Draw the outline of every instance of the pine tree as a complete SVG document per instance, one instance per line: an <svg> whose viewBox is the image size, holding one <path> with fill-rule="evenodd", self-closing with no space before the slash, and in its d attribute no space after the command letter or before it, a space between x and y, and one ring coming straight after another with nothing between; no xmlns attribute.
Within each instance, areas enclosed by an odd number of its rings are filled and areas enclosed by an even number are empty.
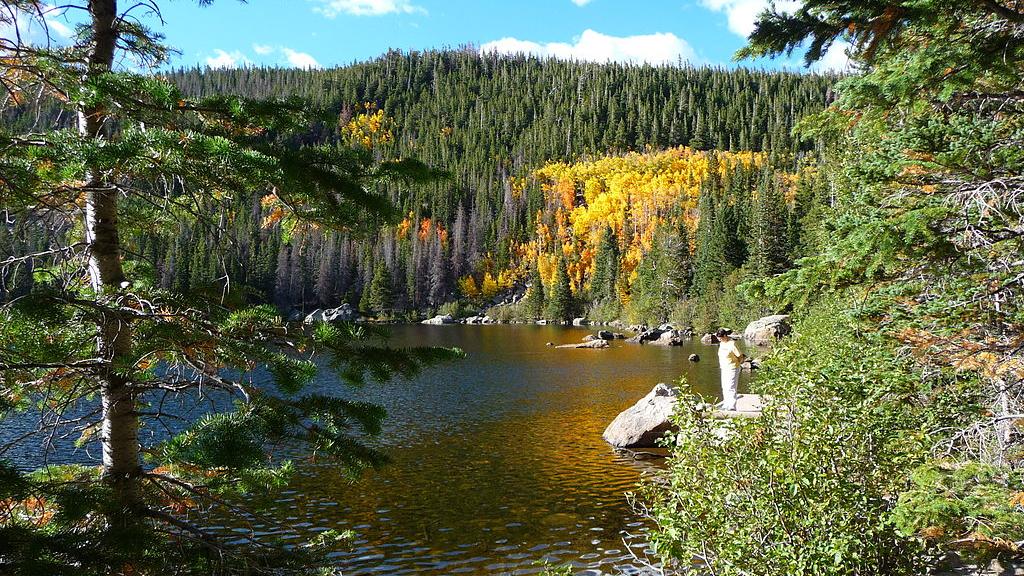
<svg viewBox="0 0 1024 576"><path fill-rule="evenodd" d="M715 190L706 185L702 188L699 204L699 216L696 241L696 250L692 286L690 292L695 295L701 295L707 292L712 283L721 281L725 272L725 248L726 240L724 236L725 226L718 221L721 216L721 211L718 207L720 202L716 197Z"/></svg>
<svg viewBox="0 0 1024 576"><path fill-rule="evenodd" d="M203 512L225 493L282 486L290 469L266 452L269 446L299 443L353 472L382 462L382 456L361 440L380 429L382 409L307 390L318 369L311 354L329 355L342 380L354 383L412 372L425 363L458 356L457 352L429 349L398 350L380 346L370 333L323 324L308 332L288 330L274 307L239 307L225 295L239 287L222 278L215 293L158 289L144 256L134 251L133 235L146 233L167 244L182 240L185 227L216 242L230 225L231 197L260 194L272 220L290 235L304 232L312 223L323 229L365 230L394 217L395 209L372 183L423 181L430 171L417 161L375 161L375 150L361 146L287 145L288 135L333 118L300 100L256 100L232 96L190 97L161 76L118 70L114 62L132 61L164 66L167 49L116 0L84 0L63 5L85 16L83 30L69 43L23 44L26 35L12 34L0 44L0 59L18 75L5 75L4 118L24 102L61 107L79 122L75 129L56 129L42 134L25 124L0 125L0 173L4 174L4 210L14 222L28 222L39 213L52 214L53 271L26 296L0 305L0 376L5 404L2 416L46 402L58 406L96 407L74 424L86 432L82 442L99 445L102 460L98 469L66 467L34 475L0 462L0 489L11 521L0 524L3 571L54 574L273 573L308 567L307 550L241 544ZM43 17L53 7L34 0L5 3L0 28L47 30ZM217 404L208 416L193 417L208 391L234 399L234 405ZM186 409L173 415L147 407L154 393ZM207 275L214 257L192 258L199 243L177 251L179 263L203 260ZM39 424L44 436L71 423L58 415ZM183 431L163 440L140 435L143 427ZM266 383L250 376L258 366L265 370Z"/></svg>
<svg viewBox="0 0 1024 576"><path fill-rule="evenodd" d="M386 314L392 307L393 301L391 273L386 264L381 262L376 267L367 291L368 295L367 299L368 309L379 315Z"/></svg>
<svg viewBox="0 0 1024 576"><path fill-rule="evenodd" d="M774 174L766 171L758 188L751 220L751 253L750 258L754 273L762 277L771 277L781 272L787 267L790 240L789 224L785 202Z"/></svg>
<svg viewBox="0 0 1024 576"><path fill-rule="evenodd" d="M559 255L555 273L550 292L546 300L546 316L549 320L560 321L572 321L573 309L573 296L564 256Z"/></svg>
<svg viewBox="0 0 1024 576"><path fill-rule="evenodd" d="M591 277L590 293L592 301L597 302L610 300L617 297L616 291L619 269L619 249L617 239L611 227L606 227L599 244L594 259L594 271Z"/></svg>
<svg viewBox="0 0 1024 576"><path fill-rule="evenodd" d="M644 257L637 270L637 275L630 304L630 313L633 320L640 323L659 324L668 321L674 305L685 297L689 285L690 267L689 247L686 235L686 229L684 225L674 229L663 226L658 230L651 250Z"/></svg>

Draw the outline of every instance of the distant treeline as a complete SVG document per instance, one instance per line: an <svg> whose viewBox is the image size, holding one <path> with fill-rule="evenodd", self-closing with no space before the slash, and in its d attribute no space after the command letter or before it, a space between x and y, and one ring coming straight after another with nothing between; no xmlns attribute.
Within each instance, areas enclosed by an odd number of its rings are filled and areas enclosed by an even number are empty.
<svg viewBox="0 0 1024 576"><path fill-rule="evenodd" d="M207 217L226 222L227 234L210 232L220 226L183 225L174 242L137 232L134 249L147 256L161 285L178 290L224 290L227 277L233 289L245 286L245 298L303 310L349 302L396 312L426 311L460 298L486 306L480 290L488 279L498 285L529 280L521 249L537 240L538 225L553 215L547 181L535 172L550 162L578 162L603 156L687 146L695 150L764 152L756 174L742 177L746 196L781 172L796 173L814 153L816 142L795 139L793 125L827 105L835 77L736 69L581 63L520 56L483 55L466 50L387 54L369 62L328 70L257 68L173 71L166 75L189 95L234 94L255 98L299 96L328 111L331 119L296 138L295 145L324 141L347 145L345 129L354 119L381 111L390 135L375 144L383 156L414 157L448 172L449 178L420 187L396 186L389 191L404 220L369 237L321 233L316 230L286 230L269 220L259 197L232 197L210 206ZM46 240L35 227L14 223L0 229L0 254L45 248ZM57 105L4 119L10 123L47 129L69 120ZM587 304L592 269L575 279L576 314ZM3 285L8 293L27 289L28 276L9 273ZM732 226L734 235L760 226L752 212ZM704 189L724 188L733 178L713 179ZM731 255L728 269L742 268L747 259ZM378 297L369 299L368 289L377 275ZM690 240L692 251L699 253L700 235ZM471 277L478 293L462 290ZM796 250L789 242L784 261Z"/></svg>

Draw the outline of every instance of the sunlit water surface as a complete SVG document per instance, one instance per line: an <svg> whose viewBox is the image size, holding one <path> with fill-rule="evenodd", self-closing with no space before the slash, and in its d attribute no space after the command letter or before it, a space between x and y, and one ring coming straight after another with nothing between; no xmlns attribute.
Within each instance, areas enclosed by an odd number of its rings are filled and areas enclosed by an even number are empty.
<svg viewBox="0 0 1024 576"><path fill-rule="evenodd" d="M581 574L645 574L647 523L632 510L626 496L655 465L636 462L613 451L600 437L604 428L617 414L643 396L658 382L674 382L685 376L693 388L712 397L719 395L716 349L696 342L675 349L613 342L611 350L555 349L544 344L578 342L589 330L551 326L392 326L394 346L457 346L467 353L466 359L428 369L414 379L352 390L324 371L314 384L318 391L381 404L389 413L379 443L392 459L388 466L351 481L336 469L299 458L299 477L290 490L267 498L269 523L254 519L233 528L242 534L276 537L299 544L328 529L353 531L354 538L337 546L330 556L340 574L527 574L540 572L543 565L571 565ZM703 360L689 363L687 355L697 352Z"/></svg>

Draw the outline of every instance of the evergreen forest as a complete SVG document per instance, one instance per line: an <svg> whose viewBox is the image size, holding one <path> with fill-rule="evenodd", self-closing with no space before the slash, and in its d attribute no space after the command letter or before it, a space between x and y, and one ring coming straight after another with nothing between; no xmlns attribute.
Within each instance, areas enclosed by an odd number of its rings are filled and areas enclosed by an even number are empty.
<svg viewBox="0 0 1024 576"><path fill-rule="evenodd" d="M540 265L547 290L553 289L554 254L562 252L572 276L565 307L542 306L543 314L499 308L492 313L503 318L567 320L587 314L605 322L621 316L640 323L696 322L706 329L718 324L723 299L722 321L740 324L760 312L730 301L732 289L748 276L776 272L800 255L801 220L814 206L816 139L794 137L792 129L801 119L826 107L836 77L736 69L584 63L480 53L464 50L386 54L370 62L324 71L251 68L227 70L180 70L164 75L186 95L202 98L226 94L247 98L300 98L332 118L287 136L289 146L370 144L381 157L415 158L447 173L433 183L412 187L382 182L400 221L377 229L342 232L289 225L257 194L237 194L212 200L198 209L222 227L186 222L170 237L139 234L133 241L160 286L180 292L224 292L228 277L237 298L275 305L287 314L350 303L369 317L421 318L443 309L467 316L508 300L527 286L531 267ZM607 175L575 176L555 165L596 162L606 157L631 157L628 161L609 159L603 171L629 172L645 186L632 192L628 174L609 189L619 213L590 214L588 240L568 238L563 220L577 204L584 208ZM71 118L51 103L9 114L15 127L29 129L59 126ZM13 254L47 245L46 229L19 222L3 241ZM666 242L678 253L680 242L688 242L696 267L653 273ZM619 246L603 272L592 265L597 238L608 227ZM634 219L628 195L668 194ZM13 295L26 291L32 275L23 269L17 278L12 271L0 287ZM592 288L594 273L618 277L615 299ZM673 166L656 152L679 148L680 160ZM690 291L707 296L690 306L676 305ZM758 187L771 196L774 206L755 206ZM756 152L757 161L731 162L731 153ZM717 215L696 226L703 206ZM637 279L640 263L651 251L646 274ZM767 250L772 262L754 263ZM709 161L719 174L707 178ZM673 192L659 190L665 178ZM699 239L715 233L715 243Z"/></svg>

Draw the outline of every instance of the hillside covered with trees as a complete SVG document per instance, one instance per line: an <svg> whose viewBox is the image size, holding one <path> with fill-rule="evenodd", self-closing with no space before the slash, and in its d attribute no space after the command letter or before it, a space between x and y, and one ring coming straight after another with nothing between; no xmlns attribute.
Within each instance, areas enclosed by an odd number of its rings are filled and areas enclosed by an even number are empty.
<svg viewBox="0 0 1024 576"><path fill-rule="evenodd" d="M552 236L570 205L579 211L594 192L565 195L572 182L584 187L586 178L564 178L557 164L595 161L611 170L617 162L648 174L665 163L642 169L636 160L614 160L628 153L689 147L699 158L719 164L721 176L706 180L688 176L685 198L657 204L656 213L640 215L628 225L643 227L633 239L622 237L621 223L612 227L625 260L612 272L619 281L617 302L592 311L605 320L630 300L640 259L652 250L655 223L664 224L658 243L673 242L667 229L687 221L691 253L708 261L696 226L700 189L740 201L719 202L721 246L731 254L712 256L720 270L696 275L695 292L713 291L698 317L713 325L723 284L737 284L728 274L747 262L749 231L759 229L752 216L754 191L799 170L816 155L814 139L797 140L791 130L803 117L823 109L829 100L833 77L749 70L583 63L492 55L463 50L415 53L392 52L370 62L321 71L250 68L176 71L165 76L185 93L199 97L226 94L257 98L298 97L337 118L334 124L322 122L286 138L290 145L345 144L366 139L380 157L414 157L447 173L447 179L417 187L381 183L398 210L398 225L341 233L281 223L257 195L240 194L207 200L201 211L227 224L222 227L184 222L171 240L140 234L133 240L160 286L180 291L224 292L227 277L248 301L273 303L283 310L306 310L349 302L369 314L424 315L457 300L464 309L481 309L527 282L539 249L545 282L551 279L546 263L568 236ZM559 316L585 313L606 295L592 296L592 254L600 228L594 223L588 243L572 242L564 246L574 296L567 310L547 310ZM15 127L60 125L68 119L57 107L46 106L11 117ZM691 317L691 312L634 304L628 314L638 321ZM45 246L47 238L15 225L11 252ZM758 168L726 169L729 156L703 152L759 152ZM799 249L784 237L794 231L772 222L770 232L788 246L778 260L791 261ZM7 292L24 291L32 276L23 273L4 279ZM668 172L636 190L637 197L676 177ZM618 179L612 194L628 193L629 181ZM638 301L651 298L651 281L640 279L647 287ZM672 289L679 293L691 290L688 270L685 284Z"/></svg>

